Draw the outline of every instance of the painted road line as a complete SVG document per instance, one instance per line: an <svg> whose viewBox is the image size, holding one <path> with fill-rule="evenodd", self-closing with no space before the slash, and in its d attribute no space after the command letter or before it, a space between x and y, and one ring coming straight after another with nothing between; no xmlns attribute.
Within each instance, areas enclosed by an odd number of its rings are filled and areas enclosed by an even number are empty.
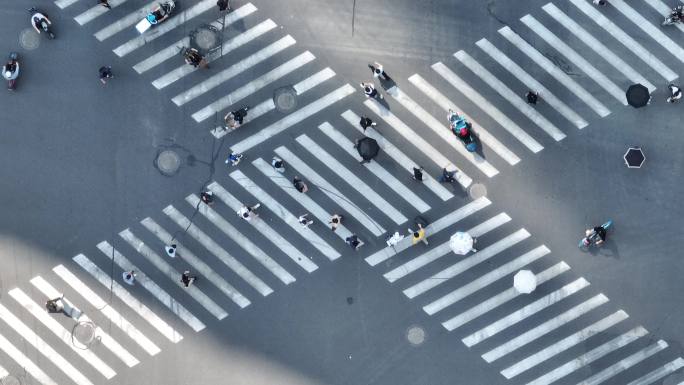
<svg viewBox="0 0 684 385"><path fill-rule="evenodd" d="M297 142L317 159L327 166L329 169L347 183L362 196L398 225L405 223L409 220L398 210L376 192L356 175L314 141L309 138L305 133L296 138Z"/></svg>
<svg viewBox="0 0 684 385"><path fill-rule="evenodd" d="M633 381L626 385L650 385L663 378L669 375L680 368L684 367L684 359L678 356L678 358L653 371L650 372L636 380Z"/></svg>
<svg viewBox="0 0 684 385"><path fill-rule="evenodd" d="M419 164L414 162L399 149L393 145L387 140L376 130L371 127L369 127L364 131L360 125L360 116L350 110L346 110L342 115L344 119L361 133L368 137L375 139L383 152L391 157L398 165L402 167L411 175L413 175L413 167ZM454 197L454 195L430 175L425 172L422 184L444 201Z"/></svg>
<svg viewBox="0 0 684 385"><path fill-rule="evenodd" d="M335 76L334 72L328 67L299 82L293 86L298 96ZM249 109L249 115L245 117L244 124L253 120L275 109L275 103L273 102L273 98L270 98ZM219 125L210 132L217 138L220 138L231 131L225 130L223 126Z"/></svg>
<svg viewBox="0 0 684 385"><path fill-rule="evenodd" d="M509 27L503 27L497 31L533 61L541 68L554 78L561 84L574 94L595 112L600 116L604 117L610 114L610 110L595 97L576 82L547 58L517 34Z"/></svg>
<svg viewBox="0 0 684 385"><path fill-rule="evenodd" d="M559 141L567 137L563 132L536 110L534 109L504 83L497 78L489 71L464 51L458 51L453 55L472 72L474 73L529 119L555 140Z"/></svg>
<svg viewBox="0 0 684 385"><path fill-rule="evenodd" d="M311 168L307 164L285 147L281 146L274 150L285 162L298 171L299 175L301 175L322 192L358 221L375 236L380 236L386 231L381 225L376 222L365 212L355 204L324 178ZM293 188L291 184L289 188Z"/></svg>
<svg viewBox="0 0 684 385"><path fill-rule="evenodd" d="M87 10L73 18L79 25L83 25L106 13L109 9L104 7L100 4L96 4L98 5L93 6ZM124 3L127 0L110 0L108 3L111 8L115 8Z"/></svg>
<svg viewBox="0 0 684 385"><path fill-rule="evenodd" d="M446 321L442 322L442 326L447 330L451 331L477 318L519 296L520 294L514 287L510 287L502 292L478 304ZM570 268L565 262L561 262L536 275L537 284L538 286L545 282L550 280L570 269Z"/></svg>
<svg viewBox="0 0 684 385"><path fill-rule="evenodd" d="M455 177L459 184L465 188L469 187L472 183L472 179L464 172L454 164L440 152L397 117L388 109L375 100L367 99L364 103L369 109L379 116L396 131L412 144L422 153L434 162L440 170L444 168L457 171Z"/></svg>
<svg viewBox="0 0 684 385"><path fill-rule="evenodd" d="M144 319L152 326L171 341L177 343L183 338L181 334L164 321L145 305L133 296L117 282L112 280L110 276L98 267L83 254L79 254L72 259L115 295L120 298L122 302L128 306ZM87 299L93 299L94 297L83 295ZM104 305L98 309L105 309ZM102 300L98 296L96 300ZM76 277L72 274L70 278ZM108 303L101 301L106 305Z"/></svg>
<svg viewBox="0 0 684 385"><path fill-rule="evenodd" d="M239 276L263 296L270 295L273 291L270 287L207 235L196 227L190 220L172 206L168 206L162 211L182 229L187 229L187 234L191 236L206 249L214 255Z"/></svg>
<svg viewBox="0 0 684 385"><path fill-rule="evenodd" d="M295 277L288 272L259 247L245 236L215 211L205 204L199 205L200 199L196 195L192 194L186 197L186 201L193 207L198 207L200 213L204 216L225 234L232 239L251 255L263 266L287 285L296 281ZM311 260L302 254L263 220L257 220L248 222L296 263L306 271L310 273L318 268ZM241 202L216 182L212 182L207 188L219 199L235 212L239 211L242 206Z"/></svg>
<svg viewBox="0 0 684 385"><path fill-rule="evenodd" d="M597 385L602 383L608 379L626 370L659 352L667 348L668 344L664 340L660 340L655 343L602 370L581 382L577 385Z"/></svg>
<svg viewBox="0 0 684 385"><path fill-rule="evenodd" d="M514 351L544 335L587 313L603 304L608 303L608 298L602 294L598 294L590 299L543 323L514 338L482 355L484 360L490 363Z"/></svg>
<svg viewBox="0 0 684 385"><path fill-rule="evenodd" d="M32 361L18 349L8 340L4 336L0 334L0 350L4 351L7 355L11 358L24 370L40 383L44 385L59 385L54 381ZM4 368L0 368L0 380L2 380L10 374Z"/></svg>
<svg viewBox="0 0 684 385"><path fill-rule="evenodd" d="M173 240L177 246L176 255L188 263L198 272L222 292L235 303L243 309L252 303L246 298L235 288L227 282L207 264L196 256L192 251L186 248L179 241ZM161 242L166 243L173 239L173 236L156 223L154 220L148 217L142 220L141 224L153 234L157 236Z"/></svg>
<svg viewBox="0 0 684 385"><path fill-rule="evenodd" d="M181 106L213 89L258 64L270 58L289 47L295 44L295 39L288 35L253 54L212 76L198 84L172 98L172 100L177 106Z"/></svg>
<svg viewBox="0 0 684 385"><path fill-rule="evenodd" d="M450 241L446 241L438 246L403 264L382 275L390 282L394 282L399 279L440 258L450 254L451 250ZM510 221L511 219L506 213L501 213L496 216L466 231L473 237L479 237L493 230Z"/></svg>
<svg viewBox="0 0 684 385"><path fill-rule="evenodd" d="M467 97L483 111L496 121L501 126L518 140L533 153L537 153L543 149L543 146L528 134L519 126L509 118L461 78L442 63L439 62L432 65L432 68L449 83L460 92Z"/></svg>
<svg viewBox="0 0 684 385"><path fill-rule="evenodd" d="M645 86L652 92L657 88L641 75L633 68L581 26L569 17L561 10L552 3L549 3L541 7L560 24L582 41L591 49L600 56L633 83L639 83ZM547 99L546 94L543 99Z"/></svg>
<svg viewBox="0 0 684 385"><path fill-rule="evenodd" d="M521 18L521 21L546 42L569 60L578 68L582 71L622 104L627 105L626 95L624 90L619 87L606 76L597 69L573 49L551 31L529 14Z"/></svg>
<svg viewBox="0 0 684 385"><path fill-rule="evenodd" d="M610 20L603 15L600 11L584 0L568 0L572 3L625 47L634 53L636 57L641 60L653 69L669 82L678 78L677 74L663 63L660 60L627 34Z"/></svg>
<svg viewBox="0 0 684 385"><path fill-rule="evenodd" d="M521 229L475 253L469 257L461 260L445 269L433 275L429 278L417 283L402 292L409 298L414 298L418 296L475 266L497 255L501 252L528 238L531 235L525 229Z"/></svg>
<svg viewBox="0 0 684 385"><path fill-rule="evenodd" d="M58 7L62 9L67 7L75 3L80 0L56 0L55 3Z"/></svg>
<svg viewBox="0 0 684 385"><path fill-rule="evenodd" d="M638 339L648 334L648 333L643 327L639 326L587 352L557 368L552 370L532 381L527 383L527 385L548 385L589 364L612 352L617 350Z"/></svg>
<svg viewBox="0 0 684 385"><path fill-rule="evenodd" d="M431 115L398 87L394 86L388 93L403 106L439 136L457 152L468 160L482 172L487 176L491 178L500 172L477 152L469 152L461 142L454 135L449 128L445 121L440 122Z"/></svg>
<svg viewBox="0 0 684 385"><path fill-rule="evenodd" d="M267 32L273 30L277 25L271 19L267 19L244 32L229 40L222 43L222 50L219 50L219 56L208 56L206 60L210 63L230 54L238 48L258 38ZM192 73L203 70L184 63L175 69L168 72L162 76L154 80L152 84L155 88L160 89L164 88ZM174 45L171 47L176 47L176 56L184 45L180 46Z"/></svg>
<svg viewBox="0 0 684 385"><path fill-rule="evenodd" d="M557 355L576 345L585 341L589 338L602 332L628 318L628 316L624 311L620 310L555 343L531 355L501 371L501 374L510 379Z"/></svg>
<svg viewBox="0 0 684 385"><path fill-rule="evenodd" d="M196 122L201 122L213 116L218 112L238 102L298 69L315 59L314 55L308 51L305 52L291 59L259 77L240 87L223 97L206 106L191 115Z"/></svg>
<svg viewBox="0 0 684 385"><path fill-rule="evenodd" d="M316 248L327 258L332 261L340 257L342 255L308 227L303 227L298 220L298 216L296 216L289 211L274 198L260 187L242 172L238 170L231 173L230 176L247 191L278 217L286 223L303 238ZM301 266L312 270L308 272L316 270L317 266L313 263L307 267Z"/></svg>
<svg viewBox="0 0 684 385"><path fill-rule="evenodd" d="M425 202L415 193L398 180L397 178L376 162L369 162L362 165L394 191L399 196L421 213L428 211L431 207ZM362 162L362 158L354 148L354 144L349 139L327 122L323 122L318 128L327 135L331 140L337 144L346 152L358 162Z"/></svg>
<svg viewBox="0 0 684 385"><path fill-rule="evenodd" d="M205 324L198 319L181 304L172 297L143 272L140 268L133 264L125 257L115 249L106 241L102 241L97 246L100 251L108 258L113 260L119 267L125 271L135 270L136 274L136 281L168 309L182 320L196 332L205 328Z"/></svg>
<svg viewBox="0 0 684 385"><path fill-rule="evenodd" d="M178 57L180 50L184 47L188 47L190 44L189 36L184 38L159 51L146 59L134 65L133 69L140 74L145 72L173 57ZM248 3L227 14L224 18L214 21L210 25L217 28L222 28L221 22L225 19L225 27L251 14L258 9L250 3Z"/></svg>
<svg viewBox="0 0 684 385"><path fill-rule="evenodd" d="M445 295L423 307L423 309L427 314L432 315L455 303L488 285L508 275L524 266L533 262L551 252L546 246L542 245L523 255L474 280L467 284Z"/></svg>
<svg viewBox="0 0 684 385"><path fill-rule="evenodd" d="M581 129L587 126L588 122L566 104L557 97L539 81L538 81L500 50L487 40L483 38L475 44L521 82L525 84L529 89L534 90L542 94L545 102L547 103L570 122L578 128Z"/></svg>
<svg viewBox="0 0 684 385"><path fill-rule="evenodd" d="M442 217L425 227L426 238L441 231L463 219L492 204L486 197L481 197L461 207ZM387 260L397 254L407 249L412 246L412 241L409 237L405 237L393 246L387 246L366 258L365 260L369 265L374 266Z"/></svg>
<svg viewBox="0 0 684 385"><path fill-rule="evenodd" d="M462 341L466 346L471 347L531 316L576 293L582 289L589 286L589 282L581 277L576 280L551 293L550 293L504 317L473 333L462 339Z"/></svg>
<svg viewBox="0 0 684 385"><path fill-rule="evenodd" d="M149 262L165 275L180 288L185 290L190 296L210 313L218 319L221 320L228 316L228 313L223 309L214 301L194 285L185 287L180 280L181 273L174 268L136 236L129 229L125 229L118 234L123 239L141 255L146 258Z"/></svg>
<svg viewBox="0 0 684 385"><path fill-rule="evenodd" d="M259 132L231 146L233 151L241 153L258 145L296 124L351 94L357 91L351 85L346 84L290 114L276 122L266 127L259 130Z"/></svg>
<svg viewBox="0 0 684 385"><path fill-rule="evenodd" d="M293 188L291 181L278 172L268 163L259 157L251 163L283 191L300 204L305 210L327 226L332 214L323 208L314 201L306 194L302 194ZM341 239L344 240L353 234L341 223L334 233Z"/></svg>
<svg viewBox="0 0 684 385"><path fill-rule="evenodd" d="M64 302L71 311L69 315L76 321L95 325L95 337L116 356L130 368L140 363L136 358L107 333L98 326L88 316L75 306L47 281L38 275L29 281L49 299L57 298L61 297ZM76 339L72 342L80 349L87 349L88 347L79 343Z"/></svg>
<svg viewBox="0 0 684 385"><path fill-rule="evenodd" d="M157 1L154 1L134 11L95 33L94 35L100 42L122 31L127 28L132 26L141 20L157 5Z"/></svg>

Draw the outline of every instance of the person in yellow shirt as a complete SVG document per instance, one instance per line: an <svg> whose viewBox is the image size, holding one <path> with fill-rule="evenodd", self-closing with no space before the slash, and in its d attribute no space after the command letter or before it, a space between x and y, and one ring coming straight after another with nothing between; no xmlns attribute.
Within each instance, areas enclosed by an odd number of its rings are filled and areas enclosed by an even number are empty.
<svg viewBox="0 0 684 385"><path fill-rule="evenodd" d="M428 245L426 238L425 230L422 224L418 223L417 225L419 230L415 231L408 229L409 232L412 233L412 244L414 245L420 241L421 241L426 245Z"/></svg>

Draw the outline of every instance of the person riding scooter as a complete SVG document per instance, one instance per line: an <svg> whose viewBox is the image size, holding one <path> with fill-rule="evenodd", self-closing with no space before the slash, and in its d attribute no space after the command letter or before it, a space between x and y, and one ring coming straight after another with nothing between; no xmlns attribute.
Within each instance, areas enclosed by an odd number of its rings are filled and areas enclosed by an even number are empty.
<svg viewBox="0 0 684 385"><path fill-rule="evenodd" d="M170 13L168 9L166 4L159 3L155 9L148 14L147 19L151 25L157 24L163 21L169 17Z"/></svg>
<svg viewBox="0 0 684 385"><path fill-rule="evenodd" d="M47 15L40 13L37 9L33 8L29 11L32 12L31 17L31 23L34 29L40 34L43 30L43 23L46 23L47 27L51 25L51 21L47 18Z"/></svg>
<svg viewBox="0 0 684 385"><path fill-rule="evenodd" d="M194 48L186 48L184 52L184 57L187 64L191 65L196 68L199 67L208 68L208 65L204 57L200 54L198 50Z"/></svg>
<svg viewBox="0 0 684 385"><path fill-rule="evenodd" d="M19 73L19 62L15 59L10 59L3 67L3 76L8 80L13 80L17 78Z"/></svg>

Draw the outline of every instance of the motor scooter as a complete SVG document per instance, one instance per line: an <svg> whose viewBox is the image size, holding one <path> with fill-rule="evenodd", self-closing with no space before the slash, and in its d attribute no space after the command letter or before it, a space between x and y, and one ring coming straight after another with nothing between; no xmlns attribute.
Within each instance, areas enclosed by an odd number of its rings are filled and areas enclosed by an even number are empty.
<svg viewBox="0 0 684 385"><path fill-rule="evenodd" d="M15 52L11 52L9 56L9 62L3 66L2 76L7 80L8 84L8 90L12 90L16 89L16 79L18 78L20 69L18 59L18 54ZM7 67L11 62L14 66L13 70Z"/></svg>
<svg viewBox="0 0 684 385"><path fill-rule="evenodd" d="M51 23L46 14L40 12L36 7L31 7L28 11L30 14L30 21L32 25L39 33L44 32L49 37L47 38L51 40L55 38L55 34L53 32L51 28Z"/></svg>
<svg viewBox="0 0 684 385"><path fill-rule="evenodd" d="M176 5L175 0L167 0L162 2L158 3L156 8L148 13L140 22L136 24L136 30L142 34L153 26L158 24L162 22L168 18L174 10Z"/></svg>
<svg viewBox="0 0 684 385"><path fill-rule="evenodd" d="M450 128L452 132L464 145L469 152L475 152L477 149L477 145L474 138L472 134L472 124L466 120L464 116L455 113L450 109L448 117L450 124Z"/></svg>

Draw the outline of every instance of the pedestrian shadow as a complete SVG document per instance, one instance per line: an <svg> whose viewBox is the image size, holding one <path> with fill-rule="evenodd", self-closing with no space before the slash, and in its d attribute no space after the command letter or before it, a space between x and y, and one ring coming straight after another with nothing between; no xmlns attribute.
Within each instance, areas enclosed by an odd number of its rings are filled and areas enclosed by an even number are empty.
<svg viewBox="0 0 684 385"><path fill-rule="evenodd" d="M377 97L375 99L378 104L379 104L386 109L380 114L385 115L389 115L389 111L391 111L391 109L388 102L387 101L387 97L381 97L383 98Z"/></svg>
<svg viewBox="0 0 684 385"><path fill-rule="evenodd" d="M617 243L613 242L613 241L609 239L604 241L602 245L597 247L593 247L589 250L589 254L596 257L604 257L611 258L617 260L621 259L618 249Z"/></svg>
<svg viewBox="0 0 684 385"><path fill-rule="evenodd" d="M392 88L393 88L397 85L395 81L391 79L387 80L380 78L379 77L379 81L381 86L387 93L392 94Z"/></svg>

